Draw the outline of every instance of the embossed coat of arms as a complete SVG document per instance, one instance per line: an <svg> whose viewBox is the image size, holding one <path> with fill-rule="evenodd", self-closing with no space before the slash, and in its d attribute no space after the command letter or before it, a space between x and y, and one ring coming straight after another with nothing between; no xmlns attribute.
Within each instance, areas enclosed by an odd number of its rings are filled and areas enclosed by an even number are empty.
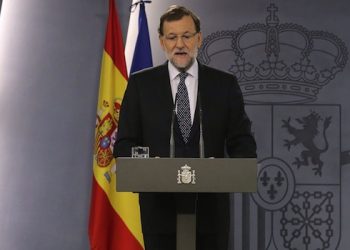
<svg viewBox="0 0 350 250"><path fill-rule="evenodd" d="M278 7L272 3L267 9L268 13L264 23L249 23L237 29L214 32L205 38L199 56L201 62L233 73L237 78L245 99L247 112L252 121L254 133L258 146L259 171L258 176L258 192L250 195L247 199L235 200L235 205L241 209L244 214L235 228L244 228L243 243L260 246L256 249L299 249L337 249L340 241L341 229L340 219L341 203L340 191L341 187L341 105L336 103L324 104L318 100L318 94L327 85L336 80L336 75L342 72L348 60L348 52L343 40L330 32L309 30L302 25L291 23L281 23L277 15Z"/></svg>
<svg viewBox="0 0 350 250"><path fill-rule="evenodd" d="M178 170L177 179L177 183L180 184L194 184L196 183L195 170L192 170L191 167L186 164L180 168L182 170Z"/></svg>

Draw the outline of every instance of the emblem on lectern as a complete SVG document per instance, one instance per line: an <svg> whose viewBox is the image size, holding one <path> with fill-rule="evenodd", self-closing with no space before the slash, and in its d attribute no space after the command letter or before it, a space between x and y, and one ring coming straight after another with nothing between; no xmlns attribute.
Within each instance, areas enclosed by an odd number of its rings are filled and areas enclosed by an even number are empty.
<svg viewBox="0 0 350 250"><path fill-rule="evenodd" d="M186 163L185 165L181 167L181 170L178 170L177 181L178 184L196 184L195 179L195 170L191 170L191 166L190 168Z"/></svg>

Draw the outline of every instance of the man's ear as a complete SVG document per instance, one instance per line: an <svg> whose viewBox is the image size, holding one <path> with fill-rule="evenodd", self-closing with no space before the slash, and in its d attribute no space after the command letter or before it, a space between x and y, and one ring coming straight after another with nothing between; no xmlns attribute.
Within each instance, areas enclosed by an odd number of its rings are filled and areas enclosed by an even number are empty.
<svg viewBox="0 0 350 250"><path fill-rule="evenodd" d="M159 35L159 42L162 49L165 50L164 45L165 47L164 42L163 36Z"/></svg>
<svg viewBox="0 0 350 250"><path fill-rule="evenodd" d="M202 43L202 34L200 31L198 34L198 42L197 40L198 44L198 48L201 47Z"/></svg>

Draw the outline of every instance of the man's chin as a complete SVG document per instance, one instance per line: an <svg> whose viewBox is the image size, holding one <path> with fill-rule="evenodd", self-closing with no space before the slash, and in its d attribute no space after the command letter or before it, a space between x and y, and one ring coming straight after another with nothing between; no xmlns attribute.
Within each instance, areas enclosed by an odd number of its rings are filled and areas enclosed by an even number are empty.
<svg viewBox="0 0 350 250"><path fill-rule="evenodd" d="M171 60L171 63L180 71L185 71L189 69L192 65L194 61L195 60L191 60L186 62L180 62L173 60Z"/></svg>

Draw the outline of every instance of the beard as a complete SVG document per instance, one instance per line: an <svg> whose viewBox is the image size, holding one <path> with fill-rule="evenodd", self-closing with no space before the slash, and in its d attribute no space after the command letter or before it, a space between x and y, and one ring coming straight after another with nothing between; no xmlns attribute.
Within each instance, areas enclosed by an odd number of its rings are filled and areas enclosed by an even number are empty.
<svg viewBox="0 0 350 250"><path fill-rule="evenodd" d="M190 52L182 51L166 52L166 57L173 65L176 68L180 71L183 72L188 70L193 64L198 54L198 49L197 47L194 51ZM188 60L185 61L177 60L176 55L177 53L181 53L184 52L189 56Z"/></svg>

